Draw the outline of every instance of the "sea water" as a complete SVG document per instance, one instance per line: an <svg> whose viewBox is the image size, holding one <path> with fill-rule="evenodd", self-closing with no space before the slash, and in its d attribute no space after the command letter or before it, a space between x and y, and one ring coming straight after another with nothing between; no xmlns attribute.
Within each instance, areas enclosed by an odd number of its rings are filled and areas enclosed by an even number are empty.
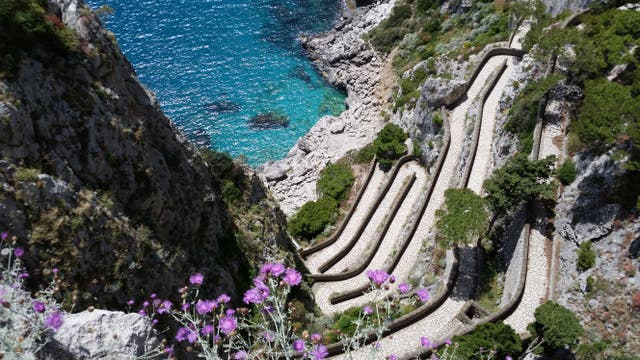
<svg viewBox="0 0 640 360"><path fill-rule="evenodd" d="M107 27L114 32L122 49L133 65L141 82L155 92L163 110L193 142L200 146L230 153L235 157L244 155L250 165L255 166L267 161L283 158L299 137L303 135L324 115L336 115L344 110L344 94L326 84L305 56L297 39L300 33L320 32L328 30L338 18L341 4L339 0L101 0L88 0L95 9L105 4L114 9L113 14L104 17ZM268 112L289 118L288 126L263 129L250 126L250 118Z"/></svg>

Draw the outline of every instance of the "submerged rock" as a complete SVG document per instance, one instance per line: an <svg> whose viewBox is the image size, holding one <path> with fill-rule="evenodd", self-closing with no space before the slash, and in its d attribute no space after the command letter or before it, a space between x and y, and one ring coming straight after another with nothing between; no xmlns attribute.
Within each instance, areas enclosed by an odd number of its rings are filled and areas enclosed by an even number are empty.
<svg viewBox="0 0 640 360"><path fill-rule="evenodd" d="M308 84L312 83L312 79L311 77L306 71L303 65L296 65L292 70L289 75L289 77L299 79Z"/></svg>
<svg viewBox="0 0 640 360"><path fill-rule="evenodd" d="M240 106L236 103L232 101L228 100L221 100L217 101L211 102L205 104L204 106L207 111L211 113L217 114L222 113L234 113L240 111Z"/></svg>
<svg viewBox="0 0 640 360"><path fill-rule="evenodd" d="M252 117L249 121L249 127L256 129L267 129L283 127L287 127L289 124L289 118L286 114L278 112L272 111L270 112L256 115Z"/></svg>

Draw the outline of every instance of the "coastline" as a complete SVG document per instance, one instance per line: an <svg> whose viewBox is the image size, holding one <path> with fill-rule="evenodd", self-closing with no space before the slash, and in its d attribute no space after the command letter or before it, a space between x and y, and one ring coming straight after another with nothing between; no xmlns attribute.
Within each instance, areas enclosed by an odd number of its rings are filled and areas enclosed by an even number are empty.
<svg viewBox="0 0 640 360"><path fill-rule="evenodd" d="M351 150L359 149L372 141L385 122L381 114L386 107L385 91L380 91L382 76L386 61L377 54L361 37L388 16L396 0L388 0L374 5L349 10L347 17L343 17L333 29L326 33L301 37L301 42L309 57L315 64L324 78L333 86L344 89L347 94L346 104L348 108L338 116L324 116L303 136L299 139L283 159L263 164L256 169L257 174L279 203L282 210L287 216L291 215L304 203L317 199L316 182L320 171L329 163L336 161Z"/></svg>

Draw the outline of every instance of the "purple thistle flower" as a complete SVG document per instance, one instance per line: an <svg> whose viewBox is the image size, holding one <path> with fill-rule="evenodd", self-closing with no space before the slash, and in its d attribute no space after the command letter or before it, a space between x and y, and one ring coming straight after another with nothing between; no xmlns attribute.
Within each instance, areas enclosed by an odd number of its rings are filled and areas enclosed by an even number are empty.
<svg viewBox="0 0 640 360"><path fill-rule="evenodd" d="M512 360L514 359L510 356L508 354L505 358L505 360Z"/></svg>
<svg viewBox="0 0 640 360"><path fill-rule="evenodd" d="M416 294L421 302L425 302L429 300L431 298L430 294L428 290L424 288L423 288L416 291Z"/></svg>
<svg viewBox="0 0 640 360"><path fill-rule="evenodd" d="M52 313L45 319L45 325L50 328L57 330L62 326L63 322L63 316L62 312L57 311Z"/></svg>
<svg viewBox="0 0 640 360"><path fill-rule="evenodd" d="M430 358L432 360L440 360L440 359L436 354L432 354Z"/></svg>
<svg viewBox="0 0 640 360"><path fill-rule="evenodd" d="M217 299L216 298L217 303L221 303L225 304L229 302L231 299L228 295L223 293L224 294L219 295Z"/></svg>
<svg viewBox="0 0 640 360"><path fill-rule="evenodd" d="M263 337L265 341L269 343L275 340L273 334L270 333L272 332L266 331L263 332Z"/></svg>
<svg viewBox="0 0 640 360"><path fill-rule="evenodd" d="M294 341L293 346L294 351L299 352L303 352L305 348L305 344L304 340L299 339Z"/></svg>
<svg viewBox="0 0 640 360"><path fill-rule="evenodd" d="M227 309L225 312L226 315L229 316L233 315L237 312L233 309Z"/></svg>
<svg viewBox="0 0 640 360"><path fill-rule="evenodd" d="M390 275L389 280L390 283L392 284L396 282L396 277L394 275Z"/></svg>
<svg viewBox="0 0 640 360"><path fill-rule="evenodd" d="M190 331L187 335L187 341L192 344L197 341L198 337L197 333L195 331L191 330Z"/></svg>
<svg viewBox="0 0 640 360"><path fill-rule="evenodd" d="M217 307L217 304L215 300L205 300L199 299L197 303L196 304L196 312L201 315L207 314Z"/></svg>
<svg viewBox="0 0 640 360"><path fill-rule="evenodd" d="M4 240L8 238L8 233L6 232L2 232L0 236L1 239Z"/></svg>
<svg viewBox="0 0 640 360"><path fill-rule="evenodd" d="M143 317L147 315L146 311L144 309L140 309L138 312L139 315Z"/></svg>
<svg viewBox="0 0 640 360"><path fill-rule="evenodd" d="M52 271L54 274L58 274L59 270L58 268L53 268Z"/></svg>
<svg viewBox="0 0 640 360"><path fill-rule="evenodd" d="M370 306L365 306L363 309L363 313L367 315L371 315L374 311Z"/></svg>
<svg viewBox="0 0 640 360"><path fill-rule="evenodd" d="M155 299L157 298L157 294L156 293L152 293L150 296L150 299Z"/></svg>
<svg viewBox="0 0 640 360"><path fill-rule="evenodd" d="M388 355L387 359L390 360L398 360L398 357L396 355L392 354Z"/></svg>
<svg viewBox="0 0 640 360"><path fill-rule="evenodd" d="M22 272L17 275L18 279L22 279L27 278L29 277L29 273L27 272Z"/></svg>
<svg viewBox="0 0 640 360"><path fill-rule="evenodd" d="M398 290L399 290L401 294L405 294L409 292L411 288L411 285L407 283L400 283L398 286Z"/></svg>
<svg viewBox="0 0 640 360"><path fill-rule="evenodd" d="M171 346L166 346L164 349L164 353L169 355L169 356L173 355L174 351L174 347L173 345Z"/></svg>
<svg viewBox="0 0 640 360"><path fill-rule="evenodd" d="M380 286L388 280L389 280L389 274L382 270L368 270L366 273L369 280L373 282L376 286Z"/></svg>
<svg viewBox="0 0 640 360"><path fill-rule="evenodd" d="M237 327L237 321L235 317L233 316L224 316L219 319L219 323L218 325L219 329L223 334L228 335L234 331Z"/></svg>
<svg viewBox="0 0 640 360"><path fill-rule="evenodd" d="M45 305L43 302L39 301L35 301L32 303L33 309L34 311L38 313L44 313L45 311Z"/></svg>
<svg viewBox="0 0 640 360"><path fill-rule="evenodd" d="M242 350L238 350L233 356L234 359L237 360L242 360L246 359L248 355L246 351Z"/></svg>
<svg viewBox="0 0 640 360"><path fill-rule="evenodd" d="M314 348L310 353L312 359L317 360L322 360L326 358L328 354L327 348L323 345L319 344L314 347Z"/></svg>
<svg viewBox="0 0 640 360"><path fill-rule="evenodd" d="M200 330L201 334L206 337L207 336L208 336L214 332L214 328L213 325L209 324L207 324Z"/></svg>
<svg viewBox="0 0 640 360"><path fill-rule="evenodd" d="M435 344L431 342L431 340L424 336L420 338L421 344L424 348L430 349L434 349L433 348Z"/></svg>
<svg viewBox="0 0 640 360"><path fill-rule="evenodd" d="M185 327L182 327L177 330L175 337L176 340L181 342L186 340L187 338L187 336L190 330L189 329Z"/></svg>
<svg viewBox="0 0 640 360"><path fill-rule="evenodd" d="M451 339L446 339L445 342L446 345L451 345L452 343Z"/></svg>
<svg viewBox="0 0 640 360"><path fill-rule="evenodd" d="M321 341L322 337L321 335L317 333L314 333L310 335L312 342L316 343L320 341Z"/></svg>
<svg viewBox="0 0 640 360"><path fill-rule="evenodd" d="M127 301L127 305L129 306L133 306L135 303L136 302L132 299L131 299Z"/></svg>
<svg viewBox="0 0 640 360"><path fill-rule="evenodd" d="M23 248L21 247L16 247L14 251L14 256L17 258L21 258L24 254L25 252Z"/></svg>
<svg viewBox="0 0 640 360"><path fill-rule="evenodd" d="M189 279L190 284L195 285L200 285L203 283L204 275L201 273L196 273L192 275L191 275Z"/></svg>
<svg viewBox="0 0 640 360"><path fill-rule="evenodd" d="M153 305L157 307L158 306L160 305L162 301L160 300L162 299L156 299L158 298L154 299L152 303L153 303Z"/></svg>
<svg viewBox="0 0 640 360"><path fill-rule="evenodd" d="M181 310L184 311L186 311L190 309L190 304L188 303L183 303L181 306Z"/></svg>
<svg viewBox="0 0 640 360"><path fill-rule="evenodd" d="M153 319L152 321L152 325L156 325L158 322L158 320L157 319Z"/></svg>
<svg viewBox="0 0 640 360"><path fill-rule="evenodd" d="M263 303L264 299L259 290L255 288L250 288L252 289L247 290L244 295L243 298L243 302L246 304L254 303L252 304L258 304Z"/></svg>
<svg viewBox="0 0 640 360"><path fill-rule="evenodd" d="M144 301L142 305L143 305L144 308L148 307L150 304L148 301Z"/></svg>
<svg viewBox="0 0 640 360"><path fill-rule="evenodd" d="M272 275L276 277L280 276L281 274L285 272L285 268L283 264L278 263L274 263L271 268L269 272Z"/></svg>
<svg viewBox="0 0 640 360"><path fill-rule="evenodd" d="M168 300L164 300L160 305L160 306L157 311L159 315L169 311L171 309L173 305L171 301Z"/></svg>
<svg viewBox="0 0 640 360"><path fill-rule="evenodd" d="M295 286L299 285L302 279L302 275L299 272L292 268L288 268L285 272L285 277L284 275L283 281L287 284L291 286Z"/></svg>

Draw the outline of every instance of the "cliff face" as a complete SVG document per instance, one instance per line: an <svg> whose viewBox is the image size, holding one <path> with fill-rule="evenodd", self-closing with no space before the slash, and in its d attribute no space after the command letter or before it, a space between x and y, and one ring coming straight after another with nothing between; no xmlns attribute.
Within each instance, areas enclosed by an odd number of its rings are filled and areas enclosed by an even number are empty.
<svg viewBox="0 0 640 360"><path fill-rule="evenodd" d="M119 49L113 35L102 27L97 17L79 0L50 0L47 13L75 31L79 45L65 56L41 50L39 43L33 46L33 51L17 55L3 55L0 86L0 228L18 236L18 242L31 250L26 259L37 279L47 268L58 267L66 277L69 290L77 290L78 302L95 304L119 302L141 288L167 294L185 280L184 275L191 271L202 271L226 290L233 289L233 276L244 262L233 237L233 225L222 201L215 173L161 111L154 96L139 83L132 67Z"/></svg>

